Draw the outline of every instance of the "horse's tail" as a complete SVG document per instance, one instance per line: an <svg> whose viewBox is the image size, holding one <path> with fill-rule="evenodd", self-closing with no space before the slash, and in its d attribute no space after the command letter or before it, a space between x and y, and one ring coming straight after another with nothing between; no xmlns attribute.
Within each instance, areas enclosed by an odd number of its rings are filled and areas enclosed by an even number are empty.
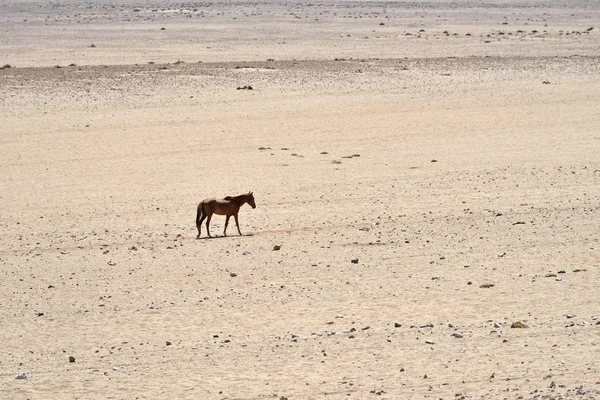
<svg viewBox="0 0 600 400"><path fill-rule="evenodd" d="M197 208L196 223L199 223L201 219L201 217L204 212L204 201L202 201L198 206Z"/></svg>
<svg viewBox="0 0 600 400"><path fill-rule="evenodd" d="M201 221L204 214L205 216L204 205L204 201L203 201L198 205L197 209L196 220L196 226L198 230L198 233L197 238L200 238L201 232Z"/></svg>

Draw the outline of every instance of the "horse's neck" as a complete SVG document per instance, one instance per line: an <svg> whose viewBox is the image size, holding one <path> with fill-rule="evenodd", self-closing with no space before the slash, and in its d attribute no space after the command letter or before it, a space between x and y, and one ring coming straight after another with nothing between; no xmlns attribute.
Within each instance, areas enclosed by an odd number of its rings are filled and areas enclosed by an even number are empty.
<svg viewBox="0 0 600 400"><path fill-rule="evenodd" d="M227 200L234 201L237 205L241 207L246 201L247 203L247 198L245 195L241 195L239 196L227 196L225 199Z"/></svg>

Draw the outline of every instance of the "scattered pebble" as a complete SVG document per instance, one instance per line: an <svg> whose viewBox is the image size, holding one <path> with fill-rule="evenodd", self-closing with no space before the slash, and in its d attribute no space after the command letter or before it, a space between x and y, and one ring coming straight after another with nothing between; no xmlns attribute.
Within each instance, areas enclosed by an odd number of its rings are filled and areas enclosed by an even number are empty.
<svg viewBox="0 0 600 400"><path fill-rule="evenodd" d="M277 251L281 249L281 245L276 245L273 247L273 251Z"/></svg>
<svg viewBox="0 0 600 400"><path fill-rule="evenodd" d="M511 328L527 328L529 327L520 321L517 321L512 323Z"/></svg>
<svg viewBox="0 0 600 400"><path fill-rule="evenodd" d="M352 258L351 263L356 264L358 264L359 261L358 258L354 258L356 259L353 259Z"/></svg>
<svg viewBox="0 0 600 400"><path fill-rule="evenodd" d="M69 356L69 361L70 363L74 363L75 361L75 357L73 356Z"/></svg>
<svg viewBox="0 0 600 400"><path fill-rule="evenodd" d="M15 379L20 380L25 380L27 379L27 375L24 373L20 373L22 374L18 374L15 378Z"/></svg>
<svg viewBox="0 0 600 400"><path fill-rule="evenodd" d="M458 332L454 332L450 335L456 338L462 338L464 337L462 333Z"/></svg>

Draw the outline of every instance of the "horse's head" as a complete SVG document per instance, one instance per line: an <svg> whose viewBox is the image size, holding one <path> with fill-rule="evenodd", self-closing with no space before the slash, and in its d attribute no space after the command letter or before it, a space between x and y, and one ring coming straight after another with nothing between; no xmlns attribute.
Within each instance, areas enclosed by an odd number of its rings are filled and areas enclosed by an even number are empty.
<svg viewBox="0 0 600 400"><path fill-rule="evenodd" d="M256 206L253 194L254 193L250 192L247 195L247 202L254 210L256 207Z"/></svg>

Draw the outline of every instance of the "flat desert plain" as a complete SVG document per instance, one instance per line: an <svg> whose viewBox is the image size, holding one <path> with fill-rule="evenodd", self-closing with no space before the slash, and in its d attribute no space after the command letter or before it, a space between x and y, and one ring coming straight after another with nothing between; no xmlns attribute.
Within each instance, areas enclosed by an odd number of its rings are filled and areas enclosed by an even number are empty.
<svg viewBox="0 0 600 400"><path fill-rule="evenodd" d="M600 3L593 1L294 1L171 2L167 1L0 1L0 399L600 399ZM204 198L243 194L253 190L257 209L244 205L240 211L241 237L232 221L224 238L224 216L212 218L212 239L196 237L196 206Z"/></svg>

